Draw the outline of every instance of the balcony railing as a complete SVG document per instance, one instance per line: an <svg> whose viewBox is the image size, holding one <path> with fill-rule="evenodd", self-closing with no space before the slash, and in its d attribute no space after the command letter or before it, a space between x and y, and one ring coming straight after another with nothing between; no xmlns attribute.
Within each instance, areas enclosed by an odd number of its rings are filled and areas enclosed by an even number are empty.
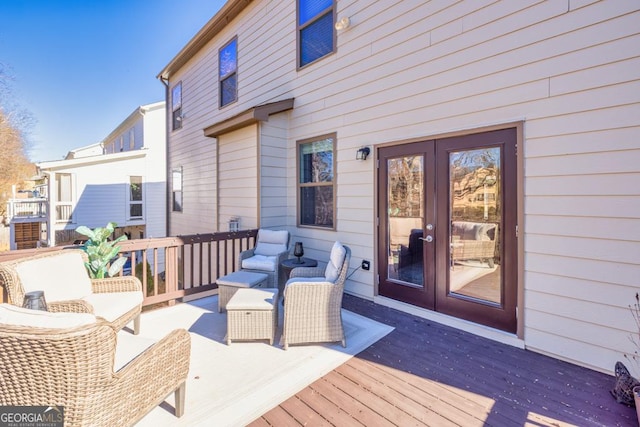
<svg viewBox="0 0 640 427"><path fill-rule="evenodd" d="M217 289L216 279L236 270L240 251L254 247L258 229L234 232L223 232L162 238L129 240L120 242L120 253L130 258L130 268L121 270L120 275L135 275L142 281L144 297L143 307L149 307L158 304L172 304L175 300ZM66 247L54 247L50 248L28 249L0 253L0 262L26 257L37 253L62 250ZM7 295L3 288L3 301L7 302Z"/></svg>
<svg viewBox="0 0 640 427"><path fill-rule="evenodd" d="M58 202L55 207L56 211L56 222L71 222L72 218L73 207L71 202Z"/></svg>
<svg viewBox="0 0 640 427"><path fill-rule="evenodd" d="M10 199L7 204L7 213L8 221L15 217L26 218L46 218L48 214L47 209L48 203L46 199L38 198L31 198L27 199Z"/></svg>

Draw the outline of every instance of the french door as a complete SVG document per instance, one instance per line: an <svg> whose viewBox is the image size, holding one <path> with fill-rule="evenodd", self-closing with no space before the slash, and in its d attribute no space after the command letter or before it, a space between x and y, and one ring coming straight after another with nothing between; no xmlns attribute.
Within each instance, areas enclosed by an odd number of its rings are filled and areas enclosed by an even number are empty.
<svg viewBox="0 0 640 427"><path fill-rule="evenodd" d="M415 305L510 332L516 332L517 267L516 214L516 130L512 128L464 136L430 140L380 148L378 152L379 224L379 294Z"/></svg>

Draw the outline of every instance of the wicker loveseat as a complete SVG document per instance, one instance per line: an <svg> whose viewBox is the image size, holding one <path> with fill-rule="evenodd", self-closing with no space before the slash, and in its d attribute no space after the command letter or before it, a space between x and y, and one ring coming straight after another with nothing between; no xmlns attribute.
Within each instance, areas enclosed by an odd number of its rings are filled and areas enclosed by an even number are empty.
<svg viewBox="0 0 640 427"><path fill-rule="evenodd" d="M284 290L284 309L283 346L286 351L290 344L340 341L343 347L347 347L344 332L341 313L343 292L351 255L350 248L337 241L333 247L326 268L318 267L299 267L292 270Z"/></svg>
<svg viewBox="0 0 640 427"><path fill-rule="evenodd" d="M118 331L130 322L134 322L134 333L138 334L140 326L139 322L143 297L140 280L133 276L112 277L103 279L90 279L84 263L87 258L85 251L77 249L67 249L58 251L44 253L0 263L0 285L6 289L10 303L17 306L22 306L25 293L37 290L43 290L49 311L60 312L92 313L105 319L114 325Z"/></svg>
<svg viewBox="0 0 640 427"><path fill-rule="evenodd" d="M453 221L451 233L452 237L451 248L451 255L452 263L469 260L478 260L482 262L487 262L489 267L493 268L498 231L498 225L494 223L481 223L465 221Z"/></svg>
<svg viewBox="0 0 640 427"><path fill-rule="evenodd" d="M190 335L185 329L177 329L158 341L124 332L117 333L113 325L91 314L83 313L54 313L26 309L7 304L0 305L0 405L63 407L64 426L130 426L137 422L173 392L175 396L175 414L180 417L184 412L185 384L189 368L190 352Z"/></svg>

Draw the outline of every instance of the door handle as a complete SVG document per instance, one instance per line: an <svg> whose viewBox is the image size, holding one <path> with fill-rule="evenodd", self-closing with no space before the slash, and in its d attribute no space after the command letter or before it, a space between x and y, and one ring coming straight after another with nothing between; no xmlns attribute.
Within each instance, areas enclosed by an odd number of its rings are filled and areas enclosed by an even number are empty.
<svg viewBox="0 0 640 427"><path fill-rule="evenodd" d="M424 238L420 237L419 239L430 243L431 242L433 241L433 237L430 235L428 235Z"/></svg>

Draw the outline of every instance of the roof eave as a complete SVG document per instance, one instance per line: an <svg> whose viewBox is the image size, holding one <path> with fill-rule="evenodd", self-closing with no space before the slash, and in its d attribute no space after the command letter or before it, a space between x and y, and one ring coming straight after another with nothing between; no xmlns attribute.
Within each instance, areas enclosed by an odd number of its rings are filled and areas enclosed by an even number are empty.
<svg viewBox="0 0 640 427"><path fill-rule="evenodd" d="M216 138L220 135L226 133L242 128L259 121L268 121L270 115L286 111L292 109L294 104L294 98L289 98L284 100L269 103L253 107L232 117L211 125L203 129L204 135L208 137Z"/></svg>
<svg viewBox="0 0 640 427"><path fill-rule="evenodd" d="M191 58L199 51L246 8L250 4L252 0L228 0L218 12L198 32L164 68L157 76L158 79L164 80L168 80L175 71L179 69Z"/></svg>

